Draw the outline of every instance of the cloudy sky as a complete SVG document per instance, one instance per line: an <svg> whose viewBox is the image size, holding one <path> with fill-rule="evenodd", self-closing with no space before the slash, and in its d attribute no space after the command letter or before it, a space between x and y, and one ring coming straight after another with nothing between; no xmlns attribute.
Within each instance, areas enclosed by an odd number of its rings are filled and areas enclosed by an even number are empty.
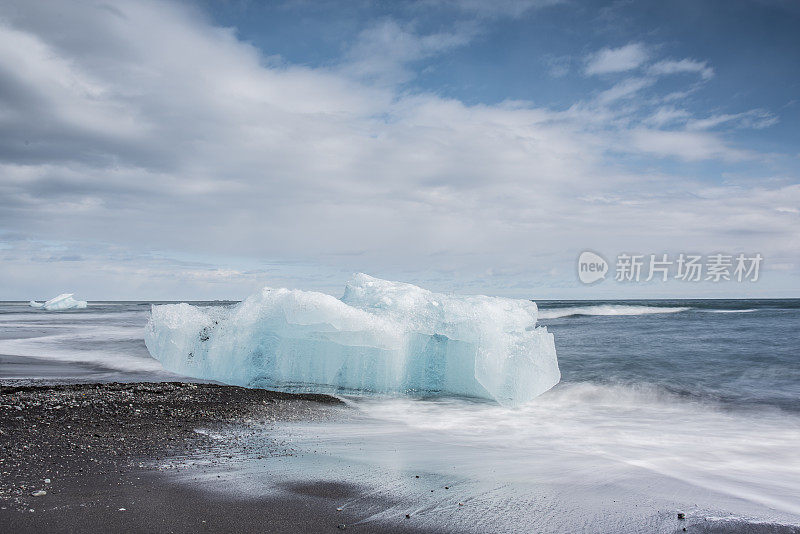
<svg viewBox="0 0 800 534"><path fill-rule="evenodd" d="M287 286L339 293L349 274L359 271L447 291L539 298L680 297L800 297L800 6L792 0L605 2L570 0L482 0L222 2L103 1L38 2L7 0L0 4L0 300L45 298L67 290L87 299L184 299L241 298L262 285ZM619 282L609 279L588 287L578 281L575 261L582 250L597 251L613 264L619 254L763 254L759 282Z"/></svg>

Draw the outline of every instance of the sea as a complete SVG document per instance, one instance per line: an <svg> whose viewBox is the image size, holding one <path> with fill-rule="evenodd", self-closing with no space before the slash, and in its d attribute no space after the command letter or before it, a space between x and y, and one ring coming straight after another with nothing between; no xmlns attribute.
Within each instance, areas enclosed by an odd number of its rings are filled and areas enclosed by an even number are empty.
<svg viewBox="0 0 800 534"><path fill-rule="evenodd" d="M485 532L681 532L800 532L800 299L767 300L677 300L539 301L539 322L554 334L562 380L556 387L521 408L512 409L473 399L347 398L352 414L339 422L287 423L284 432L305 455L275 463L228 465L229 478L215 476L222 490L240 491L243 483L267 492L260 474L285 469L285 476L311 480L348 479L373 488L370 498L356 498L341 504L361 511L366 523L408 513L420 529ZM33 309L23 302L0 302L0 385L76 382L188 380L165 370L149 354L142 340L151 302L91 302L86 309L54 312ZM375 495L382 495L393 506L375 506ZM209 306L231 306L231 302L200 302Z"/></svg>

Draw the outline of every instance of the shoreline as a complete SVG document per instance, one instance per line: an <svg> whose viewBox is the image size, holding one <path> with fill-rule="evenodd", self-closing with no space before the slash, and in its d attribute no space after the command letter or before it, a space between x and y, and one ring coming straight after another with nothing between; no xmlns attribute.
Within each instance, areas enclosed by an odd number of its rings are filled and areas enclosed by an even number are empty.
<svg viewBox="0 0 800 534"><path fill-rule="evenodd" d="M292 532L339 531L338 526L357 522L345 511L337 511L335 501L360 489L347 484L324 483L294 486L292 491L269 497L218 494L172 480L174 473L158 469L160 460L236 454L237 450L221 450L212 437L213 432L244 428L252 421L265 436L257 453L266 456L287 456L297 453L280 435L268 432L273 422L327 419L345 403L327 395L285 393L223 385L174 382L149 382L12 386L0 386L0 531L13 532L203 531ZM346 528L358 532L383 532L379 525Z"/></svg>
<svg viewBox="0 0 800 534"><path fill-rule="evenodd" d="M380 422L356 423L364 417L335 397L318 394L295 394L207 383L171 382L0 385L0 532L254 532L295 532L446 533L508 531L509 513L541 532L571 532L594 515L607 525L627 525L620 531L729 533L800 533L800 527L731 516L710 520L693 512L676 521L674 508L656 504L648 495L624 484L604 486L606 493L596 496L590 488L572 487L569 481L544 476L544 484L516 486L528 493L503 495L498 502L489 497L495 485L481 486L480 471L470 472L456 444L426 442L426 451L441 460L452 457L453 474L430 470L414 458L417 437L393 426L385 442L364 440L352 431L384 432ZM350 454L339 457L314 429L305 441L295 441L286 433L287 423L326 429ZM388 475L379 462L368 461L370 443L398 463ZM498 466L536 460L516 457L488 459Z"/></svg>

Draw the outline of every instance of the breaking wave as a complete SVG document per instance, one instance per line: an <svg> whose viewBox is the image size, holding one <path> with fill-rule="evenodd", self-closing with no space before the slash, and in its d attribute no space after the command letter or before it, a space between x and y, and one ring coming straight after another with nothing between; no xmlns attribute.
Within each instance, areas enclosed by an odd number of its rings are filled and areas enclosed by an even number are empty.
<svg viewBox="0 0 800 534"><path fill-rule="evenodd" d="M701 310L710 313L748 313L758 311L757 309L714 309L710 310Z"/></svg>
<svg viewBox="0 0 800 534"><path fill-rule="evenodd" d="M540 308L538 313L539 319L550 319L575 316L626 316L652 314L675 313L686 311L692 309L691 307L676 307L654 306L630 305L612 305L602 305L580 306L544 309Z"/></svg>

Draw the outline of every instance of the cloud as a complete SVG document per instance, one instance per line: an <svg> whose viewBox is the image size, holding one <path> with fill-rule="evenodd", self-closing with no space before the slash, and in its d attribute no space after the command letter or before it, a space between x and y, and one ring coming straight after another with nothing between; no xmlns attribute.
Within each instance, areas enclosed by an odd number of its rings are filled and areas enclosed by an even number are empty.
<svg viewBox="0 0 800 534"><path fill-rule="evenodd" d="M562 3L565 0L495 0L491 2L487 2L482 0L423 0L421 4L428 7L439 7L454 8L468 13L486 17L519 17L529 11Z"/></svg>
<svg viewBox="0 0 800 534"><path fill-rule="evenodd" d="M628 78L616 84L610 88L600 93L597 99L600 104L607 105L622 99L631 98L643 89L652 85L656 81L651 78Z"/></svg>
<svg viewBox="0 0 800 534"><path fill-rule="evenodd" d="M668 157L675 157L688 161L697 161L715 159L726 161L740 161L753 158L754 155L744 150L732 148L715 136L700 132L655 130L647 129L636 129L631 132L629 137L630 143L629 148L657 156Z"/></svg>
<svg viewBox="0 0 800 534"><path fill-rule="evenodd" d="M648 67L648 71L651 75L660 76L671 75L683 73L695 73L701 76L702 80L708 80L714 76L714 70L707 64L708 63L686 58L679 60L666 60L660 61Z"/></svg>
<svg viewBox="0 0 800 534"><path fill-rule="evenodd" d="M683 123L692 116L688 111L672 107L662 106L649 116L645 118L644 122L658 127L662 127L670 124L679 123Z"/></svg>
<svg viewBox="0 0 800 534"><path fill-rule="evenodd" d="M392 20L386 20L360 32L356 41L347 53L341 70L348 75L367 82L391 85L406 82L414 77L414 72L407 64L431 57L467 44L476 34L476 27L471 24L460 24L456 31L424 35L420 35Z"/></svg>
<svg viewBox="0 0 800 534"><path fill-rule="evenodd" d="M591 55L586 58L586 66L584 71L586 75L598 75L623 72L629 71L637 68L647 61L649 57L649 53L646 47L641 43L632 43L618 48L605 48Z"/></svg>
<svg viewBox="0 0 800 534"><path fill-rule="evenodd" d="M645 175L617 155L690 161L736 162L756 156L737 149L710 127L669 131L668 112L644 127L642 90L654 86L655 77L630 77L561 111L524 102L473 104L404 86L418 62L464 45L479 30L465 25L422 34L412 25L386 20L366 26L339 61L317 68L276 61L186 4L139 0L116 2L111 10L92 3L43 4L20 1L0 8L0 229L0 277L5 298L24 298L42 283L54 294L72 283L105 291L106 298L224 296L216 287L228 284L241 296L261 283L338 290L346 273L360 270L452 289L532 292L554 267L570 273L575 251L588 247L647 251L652 242L690 248L742 246L741 219L766 232L756 242L762 251L775 250L789 263L800 263L787 249L787 214L773 208L797 203L799 193L779 180L769 189L723 188L707 199L696 196L701 185L669 169L649 169ZM690 213L701 230L687 238L683 225ZM719 121L717 128L746 121ZM694 118L673 115L674 124Z"/></svg>
<svg viewBox="0 0 800 534"><path fill-rule="evenodd" d="M547 67L548 75L553 78L561 78L567 75L570 71L572 59L570 56L559 56L545 55L542 59L543 64Z"/></svg>
<svg viewBox="0 0 800 534"><path fill-rule="evenodd" d="M772 114L764 110L750 110L750 111L734 114L723 114L713 115L703 119L693 119L687 122L687 129L692 130L707 130L712 129L724 124L735 124L738 128L759 129L766 128L775 124L778 122L778 118Z"/></svg>
<svg viewBox="0 0 800 534"><path fill-rule="evenodd" d="M663 127L669 125L682 124L687 131L699 131L712 130L722 126L726 126L741 129L751 129L756 130L770 127L779 122L779 118L766 110L758 109L732 114L717 114L702 118L697 118L684 109L679 109L667 106L662 106L644 120L645 123L659 127Z"/></svg>

